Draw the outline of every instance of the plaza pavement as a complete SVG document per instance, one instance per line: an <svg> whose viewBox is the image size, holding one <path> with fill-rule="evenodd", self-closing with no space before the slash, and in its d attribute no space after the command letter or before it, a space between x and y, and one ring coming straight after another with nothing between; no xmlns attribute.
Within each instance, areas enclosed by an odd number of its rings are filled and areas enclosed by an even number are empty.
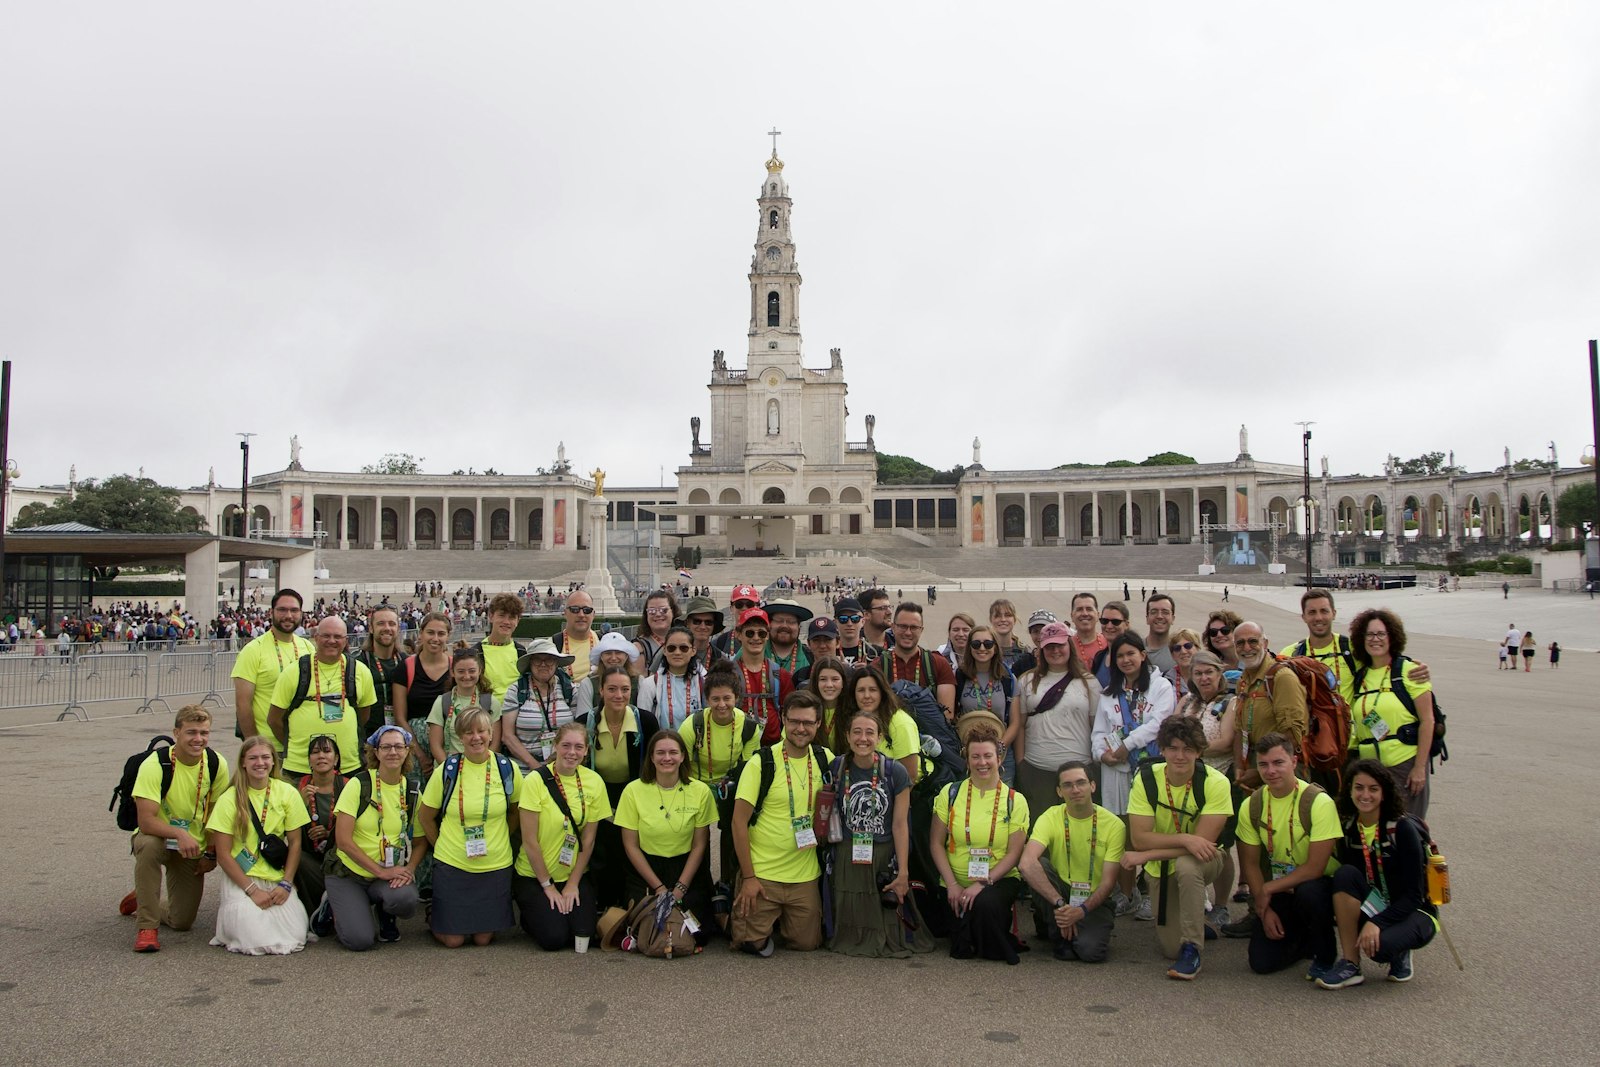
<svg viewBox="0 0 1600 1067"><path fill-rule="evenodd" d="M1583 781L1596 756L1600 656L1571 652L1559 671L1496 672L1492 641L1511 619L1572 649L1600 647L1588 598L1516 593L1509 608L1495 594L1340 594L1341 620L1372 601L1400 609L1412 631L1412 652L1431 664L1449 721L1452 758L1435 779L1432 826L1450 862L1455 900L1443 914L1467 967L1458 972L1441 937L1417 955L1415 981L1391 986L1369 965L1366 986L1335 993L1310 987L1298 969L1265 978L1248 973L1242 941L1211 943L1197 983L1166 980L1152 925L1119 920L1110 962L1096 967L1056 962L1037 947L1016 967L933 956L904 961L847 960L823 952L752 959L718 948L672 964L609 953L545 955L515 932L487 948L447 951L431 944L417 919L403 924L404 941L358 956L325 942L291 958L241 958L208 946L218 891L213 877L194 931L162 934L163 951L150 957L132 953L133 921L116 916L116 902L132 883L126 841L104 809L124 758L169 721L97 705L94 721L0 728L0 847L10 859L0 868L0 1064L268 1062L293 1057L420 1060L461 1053L586 1065L648 1058L659 1063L785 1063L829 1057L923 1063L1212 1062L1455 1064L1590 1064L1598 1060L1592 937L1600 910L1581 888L1600 877ZM1230 606L1263 622L1275 642L1298 635L1293 596L1269 591L1254 601L1237 591ZM1219 593L1177 590L1181 622L1197 625ZM942 595L929 621L987 606L990 595ZM1066 594L1015 594L1019 607L1065 609ZM231 711L222 711L213 736L232 763Z"/></svg>

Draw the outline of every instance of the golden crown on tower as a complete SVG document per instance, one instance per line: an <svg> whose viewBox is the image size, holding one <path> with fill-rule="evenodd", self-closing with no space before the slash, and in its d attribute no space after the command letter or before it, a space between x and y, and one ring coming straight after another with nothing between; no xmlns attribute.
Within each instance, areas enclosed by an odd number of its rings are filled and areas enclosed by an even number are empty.
<svg viewBox="0 0 1600 1067"><path fill-rule="evenodd" d="M766 168L769 173L777 173L782 171L784 167L784 162L774 154L766 163Z"/></svg>

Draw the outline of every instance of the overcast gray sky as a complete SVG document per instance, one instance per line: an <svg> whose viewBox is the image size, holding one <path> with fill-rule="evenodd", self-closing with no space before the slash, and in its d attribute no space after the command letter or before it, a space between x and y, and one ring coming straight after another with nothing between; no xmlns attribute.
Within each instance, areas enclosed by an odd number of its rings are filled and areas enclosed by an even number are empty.
<svg viewBox="0 0 1600 1067"><path fill-rule="evenodd" d="M1590 439L1586 341L1600 332L1600 4L1445 3L1012 5L900 4L664 4L36 3L12 7L0 48L0 352L14 361L11 451L30 485L137 470L178 486L238 478L236 431L254 431L253 470L281 469L297 432L309 469L353 470L389 451L422 454L427 470L533 471L564 441L577 469L607 468L611 485L651 485L687 458L690 415L706 415L711 350L744 363L756 198L775 123L793 197L808 364L843 348L854 440L875 413L878 447L941 467L967 462L975 433L989 468L1028 468L1184 451L1204 461L1231 460L1242 421L1258 460L1299 461L1298 419L1316 419L1314 448L1338 473L1379 471L1385 455L1449 449L1474 470L1557 446L1570 465Z"/></svg>

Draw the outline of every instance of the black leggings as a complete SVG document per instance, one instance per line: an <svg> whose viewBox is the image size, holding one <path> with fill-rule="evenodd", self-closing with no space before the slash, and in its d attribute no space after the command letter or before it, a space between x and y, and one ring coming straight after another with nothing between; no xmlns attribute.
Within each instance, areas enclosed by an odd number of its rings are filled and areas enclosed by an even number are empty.
<svg viewBox="0 0 1600 1067"><path fill-rule="evenodd" d="M1423 910L1413 912L1394 924L1380 928L1379 949L1371 956L1376 962L1388 964L1401 954L1426 945L1432 940L1437 931L1435 920ZM1353 865L1344 865L1333 875L1333 893L1349 896L1364 902L1370 890L1364 869ZM1355 946L1346 946L1347 951Z"/></svg>
<svg viewBox="0 0 1600 1067"><path fill-rule="evenodd" d="M586 873L580 881L578 900L569 914L563 915L552 906L538 880L518 875L514 877L513 894L518 906L521 928L545 951L556 951L573 947L575 936L592 937L595 933L597 917L596 896ZM566 883L555 882L557 890L564 890Z"/></svg>

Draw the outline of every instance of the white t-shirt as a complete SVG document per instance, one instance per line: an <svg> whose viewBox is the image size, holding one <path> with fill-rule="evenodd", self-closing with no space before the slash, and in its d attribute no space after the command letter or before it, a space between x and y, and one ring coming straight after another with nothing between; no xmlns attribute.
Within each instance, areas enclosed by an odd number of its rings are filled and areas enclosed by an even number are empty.
<svg viewBox="0 0 1600 1067"><path fill-rule="evenodd" d="M1514 628L1513 628L1508 630L1503 643L1508 650L1516 650L1520 644L1522 633Z"/></svg>
<svg viewBox="0 0 1600 1067"><path fill-rule="evenodd" d="M1051 688L1065 676L1065 672L1047 674L1034 691L1031 678L1026 675L1016 679L1016 691L1022 712L1025 734L1024 761L1033 767L1053 770L1068 759L1089 760L1095 700L1087 683L1081 677L1069 684L1055 706L1047 712L1031 714Z"/></svg>

